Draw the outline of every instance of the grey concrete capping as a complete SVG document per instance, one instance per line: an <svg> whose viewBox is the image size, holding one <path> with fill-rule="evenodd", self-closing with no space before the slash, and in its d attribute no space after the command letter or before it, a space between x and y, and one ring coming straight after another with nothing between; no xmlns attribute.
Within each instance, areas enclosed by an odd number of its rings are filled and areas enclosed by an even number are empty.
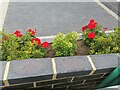
<svg viewBox="0 0 120 90"><path fill-rule="evenodd" d="M120 66L120 53L118 53L118 61L119 59L118 63Z"/></svg>
<svg viewBox="0 0 120 90"><path fill-rule="evenodd" d="M45 58L41 59L35 59L31 60L33 59L27 60L15 61L11 61L11 63L9 69L8 78L9 82L11 85L14 84L24 83L37 81L40 80L52 79L52 71L53 73L52 68L52 64L50 60L52 59L50 58Z"/></svg>
<svg viewBox="0 0 120 90"><path fill-rule="evenodd" d="M97 84L100 82L110 73L118 66L118 62L120 61L119 55L115 54L105 54L101 55L90 55L88 59L88 56L74 56L64 57L46 58L37 59L19 60L20 61L14 60L9 62L1 61L0 64L1 64L3 68L0 72L2 76L0 78L0 82L3 82L0 87L4 87L3 88L2 90L6 90L13 89L11 90L22 89L28 89L38 88L44 90L60 90L58 89L65 90L66 90L67 87L70 90L70 88L82 88L80 89L94 88L96 84Z"/></svg>
<svg viewBox="0 0 120 90"><path fill-rule="evenodd" d="M5 69L6 62L4 61L0 61L0 89L3 85L3 76Z"/></svg>
<svg viewBox="0 0 120 90"><path fill-rule="evenodd" d="M111 54L107 55L109 54L104 54L102 55L91 55L91 57L93 60L94 64L95 64L97 69L95 73L99 73L103 72L101 73L107 72L111 72L115 67L119 65L118 61L119 63L118 56L118 55Z"/></svg>
<svg viewBox="0 0 120 90"><path fill-rule="evenodd" d="M68 57L59 57L55 58L56 64L57 74L57 78L62 78L67 77L78 76L87 75L91 72L92 68L89 62L88 61L87 57L85 56L72 56Z"/></svg>

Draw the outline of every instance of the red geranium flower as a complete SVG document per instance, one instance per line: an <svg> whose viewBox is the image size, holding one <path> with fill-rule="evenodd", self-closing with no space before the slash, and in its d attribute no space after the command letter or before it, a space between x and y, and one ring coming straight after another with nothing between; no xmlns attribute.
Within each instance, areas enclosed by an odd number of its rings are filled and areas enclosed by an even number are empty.
<svg viewBox="0 0 120 90"><path fill-rule="evenodd" d="M83 26L82 29L83 33L84 31L87 27L88 26Z"/></svg>
<svg viewBox="0 0 120 90"><path fill-rule="evenodd" d="M20 34L22 33L18 30L17 29L14 33L16 36L21 38L23 35L24 34Z"/></svg>
<svg viewBox="0 0 120 90"><path fill-rule="evenodd" d="M88 28L91 29L95 29L97 24L94 20L95 19L91 19L88 25Z"/></svg>
<svg viewBox="0 0 120 90"><path fill-rule="evenodd" d="M33 43L37 42L37 46L40 46L41 42L39 38L34 38L30 41Z"/></svg>
<svg viewBox="0 0 120 90"><path fill-rule="evenodd" d="M36 32L36 29L31 29L27 30L32 36L34 36Z"/></svg>
<svg viewBox="0 0 120 90"><path fill-rule="evenodd" d="M42 48L47 48L49 45L49 43L47 42L43 42L42 44Z"/></svg>
<svg viewBox="0 0 120 90"><path fill-rule="evenodd" d="M2 39L4 40L7 40L8 38L8 36L4 36L6 37Z"/></svg>
<svg viewBox="0 0 120 90"><path fill-rule="evenodd" d="M95 22L93 18L92 20L91 18L90 23L94 23Z"/></svg>
<svg viewBox="0 0 120 90"><path fill-rule="evenodd" d="M17 34L16 35L16 36L21 38L23 35L24 34L19 33Z"/></svg>
<svg viewBox="0 0 120 90"><path fill-rule="evenodd" d="M17 30L13 33L15 34L22 33L18 30Z"/></svg>
<svg viewBox="0 0 120 90"><path fill-rule="evenodd" d="M88 35L89 40L91 38L95 38L95 36L96 36L94 32L90 32Z"/></svg>

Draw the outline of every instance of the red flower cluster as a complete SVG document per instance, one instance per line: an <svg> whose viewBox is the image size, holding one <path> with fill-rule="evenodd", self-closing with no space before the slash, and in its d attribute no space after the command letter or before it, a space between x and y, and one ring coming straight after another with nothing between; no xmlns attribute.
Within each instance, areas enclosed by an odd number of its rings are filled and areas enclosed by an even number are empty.
<svg viewBox="0 0 120 90"><path fill-rule="evenodd" d="M83 26L82 29L83 33L86 28L87 30L87 26Z"/></svg>
<svg viewBox="0 0 120 90"><path fill-rule="evenodd" d="M33 43L37 42L37 46L40 46L41 44L41 42L39 38L34 38L30 41ZM42 44L42 48L47 48L49 45L49 43L47 42L43 42Z"/></svg>
<svg viewBox="0 0 120 90"><path fill-rule="evenodd" d="M43 42L42 44L42 48L47 48L49 46L48 42Z"/></svg>
<svg viewBox="0 0 120 90"><path fill-rule="evenodd" d="M86 29L90 30L90 32L88 31L89 32L87 36L88 40L89 39L95 38L96 35L94 31L93 31L96 27L97 23L93 20L95 19L91 19L88 24L88 25L82 27L82 31L83 33Z"/></svg>
<svg viewBox="0 0 120 90"><path fill-rule="evenodd" d="M84 31L85 30L88 28L91 29L95 29L97 24L94 20L95 19L91 19L88 25L87 26L83 26L82 29L83 33Z"/></svg>
<svg viewBox="0 0 120 90"><path fill-rule="evenodd" d="M46 48L50 45L49 44L48 42L43 42L41 45L41 42L39 38L32 38L31 42L34 43L36 42L37 43L37 47L38 46L42 45L42 48ZM21 38L23 35L24 34L20 34L22 33L18 30L17 29L14 33L16 36ZM35 29L30 29L26 31L31 34L33 37L35 35L36 31ZM6 40L8 39L8 36L7 36L3 39Z"/></svg>
<svg viewBox="0 0 120 90"><path fill-rule="evenodd" d="M30 41L33 43L37 42L37 46L40 46L41 42L39 38L34 38Z"/></svg>
<svg viewBox="0 0 120 90"><path fill-rule="evenodd" d="M33 37L35 35L36 31L36 29L30 29L26 31L29 32Z"/></svg>
<svg viewBox="0 0 120 90"><path fill-rule="evenodd" d="M88 39L95 38L95 36L96 36L94 32L90 32L88 35Z"/></svg>
<svg viewBox="0 0 120 90"><path fill-rule="evenodd" d="M91 19L88 25L88 28L91 29L95 29L97 24L94 20L95 19Z"/></svg>
<svg viewBox="0 0 120 90"><path fill-rule="evenodd" d="M17 29L14 33L16 36L21 38L23 35L24 34L20 34L22 33L18 30Z"/></svg>

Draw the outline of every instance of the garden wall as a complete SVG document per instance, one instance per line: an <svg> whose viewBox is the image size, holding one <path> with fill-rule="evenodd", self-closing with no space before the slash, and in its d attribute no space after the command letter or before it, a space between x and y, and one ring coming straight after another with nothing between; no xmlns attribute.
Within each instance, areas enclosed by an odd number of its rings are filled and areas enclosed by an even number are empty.
<svg viewBox="0 0 120 90"><path fill-rule="evenodd" d="M95 85L102 81L105 77L111 73L120 63L120 58L119 54L106 54L102 55L98 55L82 56L76 56L64 57L46 58L37 59L19 60L20 61L14 60L9 62L3 61L0 62L1 66L2 64L2 69L0 72L2 75L2 77L0 77L0 80L2 83L0 87L4 90L13 89L11 90L18 89L23 89L38 88L42 90L51 90L49 89L59 90L57 89L64 90L69 89L69 90L77 88L81 89L80 90L84 88L86 90L87 90L88 87L90 90L95 88Z"/></svg>

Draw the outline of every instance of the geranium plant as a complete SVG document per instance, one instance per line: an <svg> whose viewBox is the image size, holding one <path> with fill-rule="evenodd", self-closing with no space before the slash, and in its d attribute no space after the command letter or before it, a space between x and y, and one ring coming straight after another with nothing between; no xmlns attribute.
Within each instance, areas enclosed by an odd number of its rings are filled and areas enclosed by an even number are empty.
<svg viewBox="0 0 120 90"><path fill-rule="evenodd" d="M55 38L52 45L54 50L55 50L55 52L56 54L54 55L59 56L70 56L74 55L75 51L76 51L77 47L76 43L78 38L78 33L76 32L70 32L72 33L68 33L65 35L61 33L58 34Z"/></svg>
<svg viewBox="0 0 120 90"><path fill-rule="evenodd" d="M82 27L82 36L83 42L84 40L86 44L89 45L90 45L91 42L94 42L94 39L98 36L105 36L105 31L104 33L105 28L104 31L101 25L100 26L97 22L96 23L94 19L91 19L89 23L85 26Z"/></svg>
<svg viewBox="0 0 120 90"><path fill-rule="evenodd" d="M44 42L42 43L40 39L35 36L36 32L36 30L34 29L30 29L26 30L26 33L24 34L21 33L20 30L16 30L13 34L9 34L2 32L1 31L2 38L2 42L1 40L2 46L2 59L5 60L18 60L22 59L35 58L39 58L44 57L46 52L46 48L49 46L48 42Z"/></svg>

